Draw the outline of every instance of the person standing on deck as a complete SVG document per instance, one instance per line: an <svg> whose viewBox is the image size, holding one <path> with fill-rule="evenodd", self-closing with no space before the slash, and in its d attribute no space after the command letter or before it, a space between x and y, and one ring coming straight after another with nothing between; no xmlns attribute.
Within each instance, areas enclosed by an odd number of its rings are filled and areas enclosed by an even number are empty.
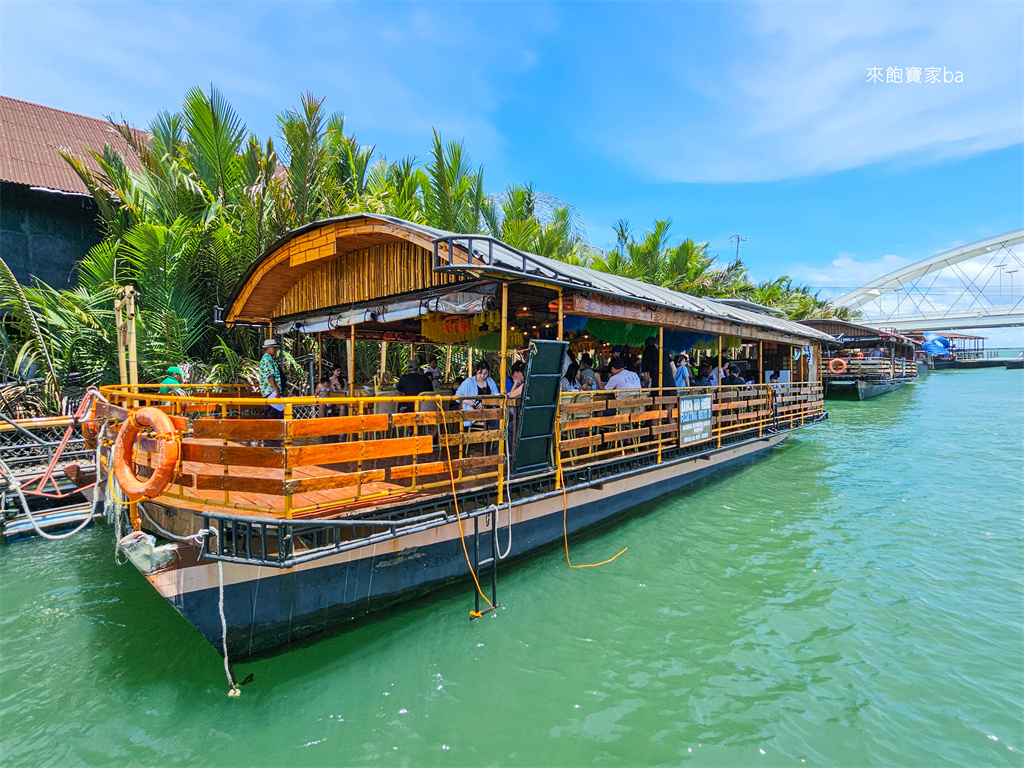
<svg viewBox="0 0 1024 768"><path fill-rule="evenodd" d="M181 369L177 366L170 366L167 370L168 376L163 379L160 383L161 384L159 392L163 394L169 394L174 392L178 384L183 383L183 375Z"/></svg>
<svg viewBox="0 0 1024 768"><path fill-rule="evenodd" d="M279 347L278 342L272 338L264 341L263 345L265 352L259 363L259 383L261 396L265 398L281 398L283 379L281 368L277 358ZM283 418L284 405L273 405L265 404L264 418Z"/></svg>

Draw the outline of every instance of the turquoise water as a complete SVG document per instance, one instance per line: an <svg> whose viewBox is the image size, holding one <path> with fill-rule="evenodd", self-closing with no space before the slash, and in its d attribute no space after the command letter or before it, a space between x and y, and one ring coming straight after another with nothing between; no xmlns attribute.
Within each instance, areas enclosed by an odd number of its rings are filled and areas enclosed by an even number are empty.
<svg viewBox="0 0 1024 768"><path fill-rule="evenodd" d="M501 576L502 611L470 623L471 584L340 634L237 668L238 676L255 675L239 699L228 699L220 659L129 566L114 565L110 529L102 526L66 543L32 542L0 549L0 757L5 765L432 766L731 765L896 765L1021 766L1024 747L1024 527L1023 375L1019 371L942 372L870 403L830 403L831 421L802 432L761 460L655 504L638 516L571 544L574 561L600 560L628 545L628 552L608 566L571 572L557 549Z"/></svg>

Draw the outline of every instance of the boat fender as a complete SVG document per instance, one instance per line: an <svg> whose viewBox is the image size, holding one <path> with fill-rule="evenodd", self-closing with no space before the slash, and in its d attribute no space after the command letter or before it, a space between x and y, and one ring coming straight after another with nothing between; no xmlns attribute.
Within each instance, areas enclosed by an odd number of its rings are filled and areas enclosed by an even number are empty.
<svg viewBox="0 0 1024 768"><path fill-rule="evenodd" d="M176 545L172 544L155 546L156 538L141 531L133 531L120 539L119 544L120 548L143 575L150 575L166 569L178 556Z"/></svg>
<svg viewBox="0 0 1024 768"><path fill-rule="evenodd" d="M830 372L834 374L841 374L847 370L847 364L842 358L835 358L830 361L828 367Z"/></svg>
<svg viewBox="0 0 1024 768"><path fill-rule="evenodd" d="M147 406L131 413L126 421L122 422L113 450L114 472L120 486L131 501L154 498L164 492L171 483L179 461L180 449L178 434L170 417L158 408ZM149 427L155 430L159 445L153 467L153 474L144 481L136 476L132 468L136 441L143 427Z"/></svg>

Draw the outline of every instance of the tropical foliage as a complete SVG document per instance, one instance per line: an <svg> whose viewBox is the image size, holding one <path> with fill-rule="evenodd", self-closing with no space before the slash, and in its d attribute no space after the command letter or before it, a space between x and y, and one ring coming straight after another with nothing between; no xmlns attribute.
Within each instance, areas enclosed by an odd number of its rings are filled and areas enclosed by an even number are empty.
<svg viewBox="0 0 1024 768"><path fill-rule="evenodd" d="M113 127L129 149L124 155L109 146L91 153L90 162L71 153L62 153L95 197L105 237L79 264L77 286L59 290L41 283L23 288L0 260L0 288L7 317L0 366L5 379L43 378L50 399L67 382L112 382L117 375L112 303L119 288L132 283L138 291L137 333L141 378L158 381L167 365L186 363L194 380L226 381L252 377L260 340L253 330L215 327L212 308L223 305L246 267L284 232L316 220L361 210L390 215L457 232L489 234L523 250L703 296L736 296L776 307L797 318L831 311L826 302L787 277L754 285L739 260L722 265L706 243L673 240L667 218L637 238L624 220L616 224L617 243L610 252L594 250L581 235L580 223L568 205L542 208L534 188L513 183L497 196L486 196L482 168L473 166L461 141L445 141L435 131L425 163L409 156L392 162L345 132L344 116L325 112L323 100L304 93L297 108L279 115L279 144L253 136L220 91L189 90L178 112L160 112L144 132L116 122ZM313 351L308 344L284 356L300 379ZM369 367L369 351L359 349L356 357Z"/></svg>

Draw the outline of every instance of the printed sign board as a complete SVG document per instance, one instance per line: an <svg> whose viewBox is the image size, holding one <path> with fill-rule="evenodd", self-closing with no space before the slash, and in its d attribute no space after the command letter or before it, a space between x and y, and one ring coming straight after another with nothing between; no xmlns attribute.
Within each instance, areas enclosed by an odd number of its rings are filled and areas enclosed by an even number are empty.
<svg viewBox="0 0 1024 768"><path fill-rule="evenodd" d="M680 447L683 447L710 440L712 436L712 395L701 395L697 396L679 396L679 425Z"/></svg>

